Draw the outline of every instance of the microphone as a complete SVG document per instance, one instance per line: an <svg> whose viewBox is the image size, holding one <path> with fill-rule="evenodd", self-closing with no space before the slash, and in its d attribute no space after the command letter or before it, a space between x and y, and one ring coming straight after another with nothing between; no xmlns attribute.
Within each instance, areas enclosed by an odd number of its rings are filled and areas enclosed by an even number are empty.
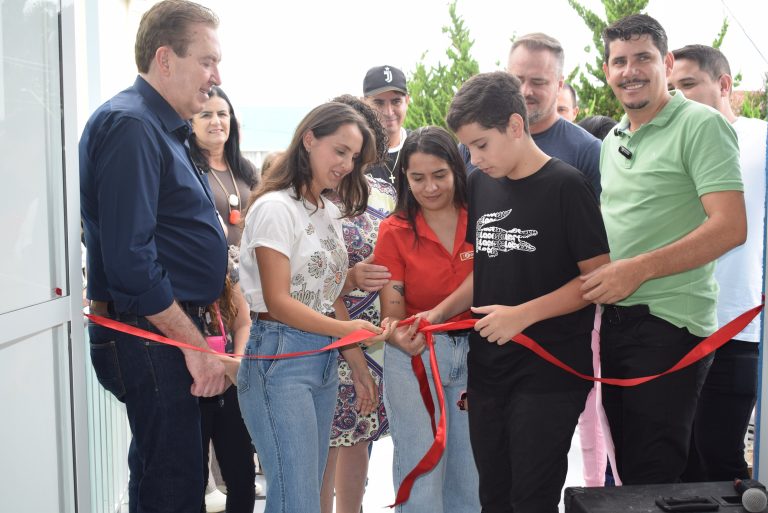
<svg viewBox="0 0 768 513"><path fill-rule="evenodd" d="M736 491L741 497L742 505L747 512L752 513L756 513L763 512L768 504L768 496L766 496L766 487L756 480L750 479L734 479L734 487Z"/></svg>
<svg viewBox="0 0 768 513"><path fill-rule="evenodd" d="M628 148L622 145L618 148L619 153L627 159L629 160L632 158L633 154Z"/></svg>

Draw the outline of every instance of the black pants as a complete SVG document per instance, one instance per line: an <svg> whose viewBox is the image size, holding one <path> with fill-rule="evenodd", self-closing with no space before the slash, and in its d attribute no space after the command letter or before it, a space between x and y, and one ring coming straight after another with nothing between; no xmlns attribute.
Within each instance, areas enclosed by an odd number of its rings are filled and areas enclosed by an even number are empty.
<svg viewBox="0 0 768 513"><path fill-rule="evenodd" d="M483 513L556 513L568 466L567 456L578 418L583 409L589 389L589 385L555 393L536 393L514 392L504 396L492 396L468 390L470 439L479 476L479 492Z"/></svg>
<svg viewBox="0 0 768 513"><path fill-rule="evenodd" d="M732 340L717 351L701 392L694 422L688 465L683 480L691 482L714 481L728 481L738 478L749 479L748 466L744 456L744 439L757 395L759 343Z"/></svg>
<svg viewBox="0 0 768 513"><path fill-rule="evenodd" d="M208 482L209 445L212 440L223 478L227 487L226 513L253 513L255 505L255 476L254 449L240 412L236 387L230 386L221 396L200 399L201 424L205 475L204 483ZM201 511L205 511L204 502Z"/></svg>
<svg viewBox="0 0 768 513"><path fill-rule="evenodd" d="M615 446L618 473L624 484L677 483L686 467L692 426L699 393L712 357L711 356L677 372L634 387L603 386L603 403ZM606 305L601 332L601 361L603 376L615 378L640 377L659 373L671 367L703 339L658 317L651 315L644 304L625 308Z"/></svg>

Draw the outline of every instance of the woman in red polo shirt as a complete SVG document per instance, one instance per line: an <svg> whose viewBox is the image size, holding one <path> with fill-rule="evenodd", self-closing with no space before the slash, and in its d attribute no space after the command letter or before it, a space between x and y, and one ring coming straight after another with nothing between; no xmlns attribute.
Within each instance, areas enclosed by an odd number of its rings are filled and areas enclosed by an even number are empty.
<svg viewBox="0 0 768 513"><path fill-rule="evenodd" d="M409 189L399 198L396 212L381 223L375 250L375 264L387 266L392 278L380 292L382 317L397 321L419 314L432 321L442 321L442 315L433 309L465 281L472 271L474 247L465 241L467 217L466 204L466 171L455 142L445 129L432 126L419 129L408 135L400 153ZM407 502L397 508L397 512L471 513L480 511L477 474L470 446L467 413L458 409L456 403L467 382L468 333L435 333L435 350L446 399L447 443L445 453L435 469L418 479ZM421 358L430 376L429 356L425 351L424 337L416 332L416 326L398 328L393 324L389 329L384 358L384 400L394 445L393 473L395 486L399 486L407 474L423 456L433 441L431 422L422 402L418 383L411 368L411 357ZM471 318L471 312L467 311L445 321Z"/></svg>

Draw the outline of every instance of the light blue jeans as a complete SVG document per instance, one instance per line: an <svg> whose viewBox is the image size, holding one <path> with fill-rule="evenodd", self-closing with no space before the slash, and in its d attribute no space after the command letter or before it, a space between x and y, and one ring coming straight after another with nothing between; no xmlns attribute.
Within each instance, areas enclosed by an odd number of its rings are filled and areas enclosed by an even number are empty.
<svg viewBox="0 0 768 513"><path fill-rule="evenodd" d="M337 393L337 350L292 359L272 360L242 359L238 376L238 390L241 413L256 448L267 483L265 513L318 513L320 509L320 489L327 458L330 433ZM331 342L332 338L302 331L274 321L254 320L245 354L275 355L321 348Z"/></svg>
<svg viewBox="0 0 768 513"><path fill-rule="evenodd" d="M468 339L467 335L453 336L448 333L434 333L436 357L445 394L447 437L445 453L435 468L417 479L407 502L395 509L396 513L467 513L480 512L478 489L478 476L470 444L467 412L459 410L456 403L467 384L467 363ZM418 383L411 366L411 356L388 344L385 348L384 367L384 400L394 445L393 466L393 479L396 489L424 455L434 440L430 420L420 394ZM439 408L431 375L429 352L425 350L421 355L429 380L436 412L435 424L439 421Z"/></svg>

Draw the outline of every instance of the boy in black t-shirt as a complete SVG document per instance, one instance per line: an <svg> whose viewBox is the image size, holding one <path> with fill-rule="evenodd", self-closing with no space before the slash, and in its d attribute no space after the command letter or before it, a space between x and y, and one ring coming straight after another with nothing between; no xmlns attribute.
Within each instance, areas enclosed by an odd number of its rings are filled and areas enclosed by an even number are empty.
<svg viewBox="0 0 768 513"><path fill-rule="evenodd" d="M452 102L446 122L470 150L473 163L483 172L470 175L467 241L475 244L474 274L431 317L447 317L453 309L467 307L470 295L474 313L481 317L470 337L468 398L471 442L480 477L480 498L484 513L556 513L567 470L567 455L574 430L592 384L553 366L509 339L522 332L581 373L591 374L591 335L596 307L582 299L580 276L610 262L608 244L598 204L584 176L572 167L543 153L530 138L525 106L518 79L506 72L496 72L477 75L465 83Z"/></svg>

